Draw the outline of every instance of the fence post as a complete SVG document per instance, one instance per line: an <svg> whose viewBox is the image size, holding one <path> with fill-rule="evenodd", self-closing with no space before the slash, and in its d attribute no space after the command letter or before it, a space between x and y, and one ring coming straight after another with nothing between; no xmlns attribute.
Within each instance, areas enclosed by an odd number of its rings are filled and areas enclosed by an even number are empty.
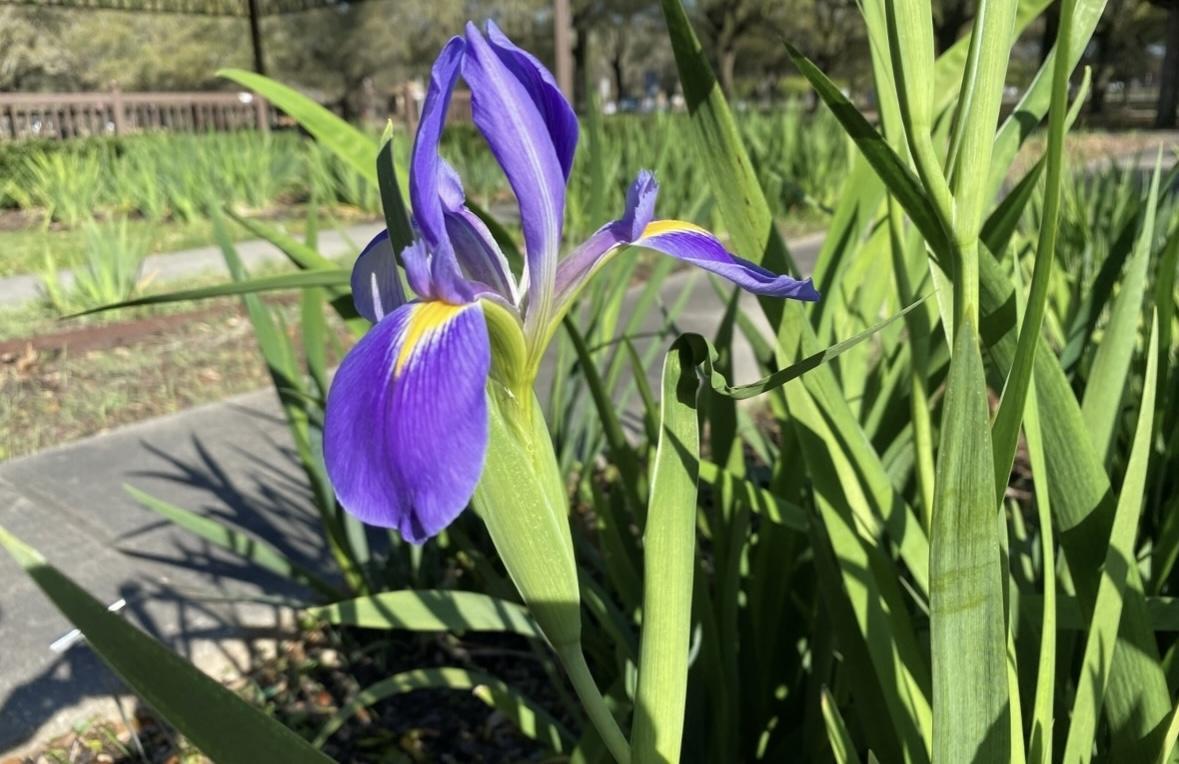
<svg viewBox="0 0 1179 764"><path fill-rule="evenodd" d="M402 95L404 107L404 118L407 131L410 135L414 134L416 130L418 120L417 107L413 84L410 80L402 85Z"/></svg>
<svg viewBox="0 0 1179 764"><path fill-rule="evenodd" d="M255 94L254 99L257 129L264 133L269 132L269 109L267 100L259 95Z"/></svg>
<svg viewBox="0 0 1179 764"><path fill-rule="evenodd" d="M116 135L124 135L127 131L126 116L124 102L122 96L121 90L117 83L112 83L111 96L114 127Z"/></svg>

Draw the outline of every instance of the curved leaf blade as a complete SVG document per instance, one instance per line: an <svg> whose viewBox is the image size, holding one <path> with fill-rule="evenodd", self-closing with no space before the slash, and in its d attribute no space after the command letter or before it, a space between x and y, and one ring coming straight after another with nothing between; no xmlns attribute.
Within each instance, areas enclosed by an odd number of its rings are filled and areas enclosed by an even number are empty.
<svg viewBox="0 0 1179 764"><path fill-rule="evenodd" d="M217 75L233 81L259 94L290 116L304 128L320 143L330 150L373 184L378 184L376 160L379 148L374 140L308 97L289 87L262 75L241 69L228 68L218 71Z"/></svg>
<svg viewBox="0 0 1179 764"><path fill-rule="evenodd" d="M373 629L403 629L413 631L447 631L460 634L467 631L488 631L513 633L542 640L542 634L526 608L521 605L474 592L434 590L398 590L307 609L307 615L324 619L333 624Z"/></svg>
<svg viewBox="0 0 1179 764"><path fill-rule="evenodd" d="M700 442L698 405L699 381L694 369L690 337L680 337L666 355L663 370L659 438L654 463L644 539L643 619L631 749L634 762L680 761L687 692L696 534L697 484Z"/></svg>
<svg viewBox="0 0 1179 764"><path fill-rule="evenodd" d="M500 680L486 673L445 667L403 672L376 683L365 689L351 702L343 707L326 722L313 744L317 747L321 746L350 718L360 710L395 695L422 689L472 690L475 696L513 721L524 734L560 754L572 746L572 736L560 723L545 711Z"/></svg>
<svg viewBox="0 0 1179 764"><path fill-rule="evenodd" d="M251 705L182 658L117 615L51 565L39 553L0 527L0 542L53 603L79 629L99 656L141 697L212 760L229 764L254 764L260 761L271 761L319 763L332 761L289 729Z"/></svg>

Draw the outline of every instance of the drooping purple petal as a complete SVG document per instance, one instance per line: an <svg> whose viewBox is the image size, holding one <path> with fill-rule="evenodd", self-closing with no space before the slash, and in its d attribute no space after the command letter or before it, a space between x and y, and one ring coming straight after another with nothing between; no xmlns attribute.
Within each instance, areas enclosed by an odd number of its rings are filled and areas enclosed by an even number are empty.
<svg viewBox="0 0 1179 764"><path fill-rule="evenodd" d="M396 529L410 542L421 543L447 526L467 506L482 472L488 437L488 413L485 385L490 363L490 346L485 322L479 304L455 306L440 302L409 303L383 319L346 355L329 392L325 416L324 449L327 471L342 507L366 523Z"/></svg>
<svg viewBox="0 0 1179 764"><path fill-rule="evenodd" d="M487 141L493 154L503 169L518 201L526 252L526 280L529 285L527 325L544 324L551 311L565 200L565 176L547 125L527 87L504 62L472 24L468 23L466 30L467 51L462 63L462 73L471 90L473 120Z"/></svg>
<svg viewBox="0 0 1179 764"><path fill-rule="evenodd" d="M532 97L547 126L565 177L569 177L573 163L578 139L579 125L574 111L552 74L535 56L515 45L492 20L488 20L485 27L488 40L494 50Z"/></svg>
<svg viewBox="0 0 1179 764"><path fill-rule="evenodd" d="M466 201L460 178L450 165L443 160L440 181L440 195L443 205L446 230L454 249L458 262L467 277L488 286L514 304L518 296L515 279L505 256L484 222L466 206Z"/></svg>
<svg viewBox="0 0 1179 764"><path fill-rule="evenodd" d="M398 271L397 264L387 230L382 230L369 243L357 258L351 274L351 288L354 305L360 314L375 324L406 302Z"/></svg>
<svg viewBox="0 0 1179 764"><path fill-rule="evenodd" d="M738 257L727 251L718 239L706 230L687 222L675 220L660 220L648 224L640 237L631 244L659 251L723 277L745 290L757 295L815 301L820 297L810 278L799 280L786 275L776 274L756 264Z"/></svg>

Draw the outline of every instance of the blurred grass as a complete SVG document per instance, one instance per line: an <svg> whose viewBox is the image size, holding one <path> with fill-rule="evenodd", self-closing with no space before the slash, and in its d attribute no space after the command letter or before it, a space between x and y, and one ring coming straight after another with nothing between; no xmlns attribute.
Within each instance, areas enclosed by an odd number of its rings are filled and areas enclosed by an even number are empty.
<svg viewBox="0 0 1179 764"><path fill-rule="evenodd" d="M86 234L82 228L51 227L34 227L0 231L0 277L39 272L43 267L47 253L61 268L74 268L82 263ZM211 223L204 219L182 221L127 218L127 229L130 234L147 238L151 254L168 253L209 246L213 240ZM269 223L279 224L291 234L301 234L305 229L305 216L302 204L273 210L265 217ZM350 207L339 206L324 212L339 221L373 220L373 216ZM233 233L236 242L255 238L247 230L235 226Z"/></svg>
<svg viewBox="0 0 1179 764"><path fill-rule="evenodd" d="M290 131L263 136L246 132L208 135L149 135L59 143L29 142L0 145L0 276L40 271L47 253L63 268L81 263L82 225L90 218L128 218L130 233L146 237L153 254L209 245L213 239L207 209L227 205L247 216L281 220L300 233L303 207L312 201L338 218L380 216L380 195L369 181L322 146ZM809 114L796 103L774 112L744 114L740 129L750 148L756 172L775 213L790 235L823 227L850 162L850 144L825 112ZM619 115L603 121L603 200L608 218L621 213L627 187L640 169L652 169L661 183L659 214L716 226L721 222L714 212L705 167L678 148L688 144L692 127L686 114ZM463 177L467 197L500 216L515 203L504 177L474 126L459 124L447 129L441 150ZM591 175L584 141L570 182L567 228L571 240L582 239L606 220L591 219ZM398 132L393 140L397 163L404 167L410 141Z"/></svg>

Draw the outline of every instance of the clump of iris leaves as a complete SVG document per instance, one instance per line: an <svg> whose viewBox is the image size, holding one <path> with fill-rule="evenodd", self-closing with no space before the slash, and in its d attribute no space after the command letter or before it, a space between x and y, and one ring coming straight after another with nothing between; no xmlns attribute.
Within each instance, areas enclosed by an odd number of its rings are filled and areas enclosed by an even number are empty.
<svg viewBox="0 0 1179 764"><path fill-rule="evenodd" d="M969 34L935 58L927 0L863 3L881 117L871 124L804 55L788 51L858 150L833 210L813 274L822 302L746 304L722 289L729 308L712 339L724 373L736 336L744 337L767 373L816 355L916 303L903 319L745 406L703 384L693 406L675 407L647 381L674 337L682 300L659 299L670 266L659 263L629 295L605 286L588 289L557 340L545 413L571 497L589 666L622 730L639 719L681 732L672 743L632 740L635 761L869 760L892 761L1169 761L1177 738L1175 561L1179 556L1179 377L1174 372L1178 237L1173 156L1160 154L1152 172L1064 168L1063 140L1090 82L1076 67L1105 9L1105 0L1062 0L1057 45L1008 117L998 118L1012 40L1047 7L1036 0L984 4ZM266 231L302 272L251 280L222 236L235 283L159 300L242 294L284 406L299 459L312 485L334 571L305 570L257 539L131 489L137 499L191 531L308 586L307 617L341 628L519 635L547 661L543 641L471 512L426 546L412 549L394 537L374 543L338 509L325 478L318 446L327 376L321 352L329 310L348 315L347 275L319 257L313 244ZM31 550L6 534L1 539L125 680L203 750L220 761L246 760L259 739L289 760L316 760L318 746L359 709L424 688L474 694L558 759L606 761L610 755L575 706L552 709L502 678L455 667L405 670L376 681L307 742L200 677L182 660L114 616ZM710 209L735 253L781 273L791 260L739 131L680 3L662 2L692 125L674 149L706 172ZM644 628L645 599L663 569L643 541L646 517L677 497L653 495L646 468L663 433L686 424L702 433L702 449L681 467L701 490L673 509L695 529L693 588L688 633L650 635ZM319 144L376 184L379 144L274 82L231 72L298 119ZM686 698L637 693L649 653L686 642ZM588 220L603 220L617 167L603 151L599 116L587 114ZM302 287L302 323L293 335L279 326L256 292ZM1008 178L1008 167L1037 124L1048 131L1045 154L1023 176ZM555 672L547 703L568 704L567 689ZM610 283L627 283L634 259L617 261ZM622 421L620 402L636 404L638 422Z"/></svg>

